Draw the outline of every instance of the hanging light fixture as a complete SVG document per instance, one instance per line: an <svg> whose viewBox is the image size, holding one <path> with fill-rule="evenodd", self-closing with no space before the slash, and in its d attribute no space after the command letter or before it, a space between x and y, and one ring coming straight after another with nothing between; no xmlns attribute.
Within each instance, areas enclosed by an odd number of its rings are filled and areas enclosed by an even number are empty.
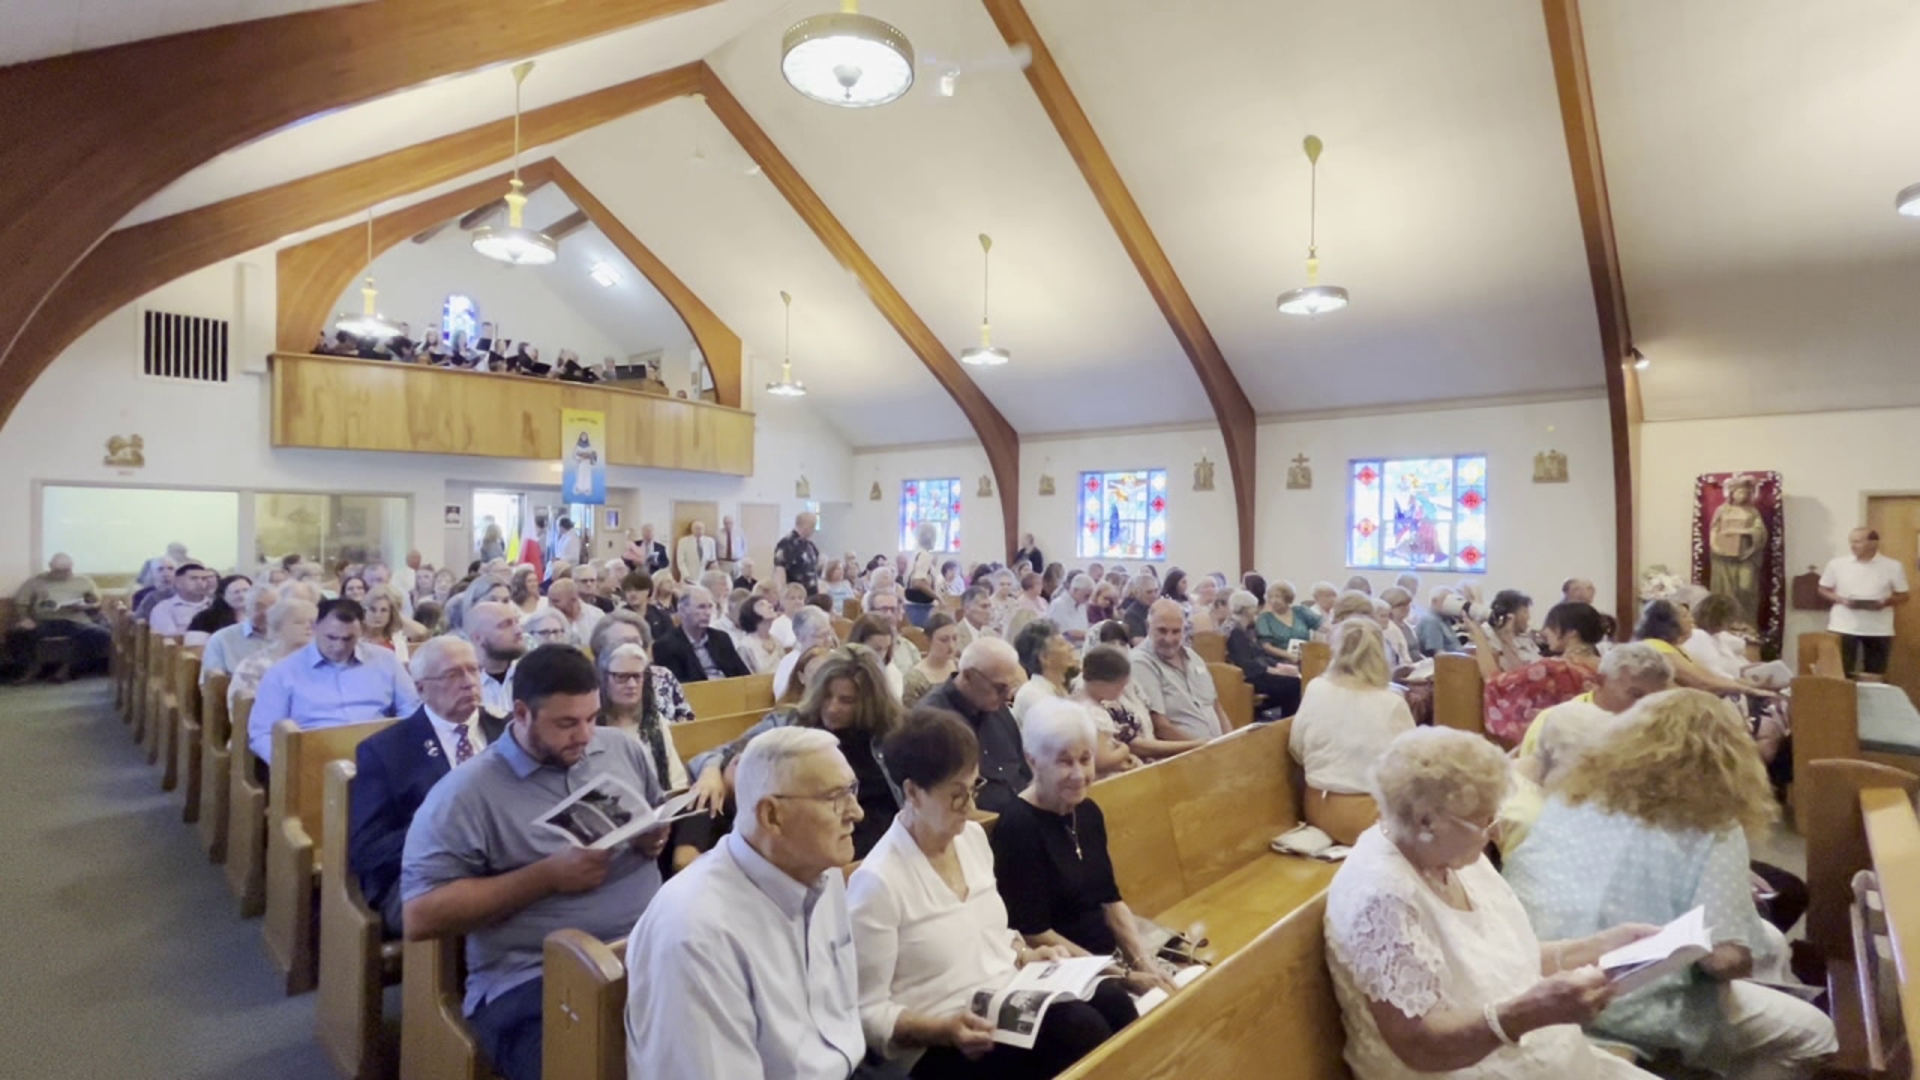
<svg viewBox="0 0 1920 1080"><path fill-rule="evenodd" d="M398 336L400 332L396 325L377 313L377 290L370 270L374 259L373 240L373 212L370 207L367 214L367 257L369 272L362 289L363 309L359 314L341 313L335 323L335 329L362 339L384 341Z"/></svg>
<svg viewBox="0 0 1920 1080"><path fill-rule="evenodd" d="M787 30L782 43L782 74L793 88L815 101L840 107L861 108L887 104L905 95L914 83L914 50L908 38L890 23L859 13L857 0L842 0L841 10L805 18Z"/></svg>
<svg viewBox="0 0 1920 1080"><path fill-rule="evenodd" d="M1920 218L1920 182L1907 187L1900 191L1896 198L1896 208L1898 213L1904 216Z"/></svg>
<svg viewBox="0 0 1920 1080"><path fill-rule="evenodd" d="M1310 236L1306 286L1282 293L1275 303L1280 312L1291 315L1313 316L1340 310L1349 304L1349 296L1346 288L1319 284L1319 261L1317 255L1317 162L1324 146L1318 136L1308 135L1303 142L1303 149L1310 163Z"/></svg>
<svg viewBox="0 0 1920 1080"><path fill-rule="evenodd" d="M776 382L771 382L766 385L767 392L775 396L793 398L805 396L807 392L805 385L793 379L790 352L791 330L791 296L783 290L780 295L785 307L785 339L783 349L782 378Z"/></svg>
<svg viewBox="0 0 1920 1080"><path fill-rule="evenodd" d="M992 344L989 314L990 284L990 254L992 242L988 234L980 234L979 239L983 254L983 315L981 325L981 345L962 350L960 357L962 363L974 366L989 367L1001 366L1010 362L1011 357L1009 352Z"/></svg>
<svg viewBox="0 0 1920 1080"><path fill-rule="evenodd" d="M514 132L514 171L505 200L508 208L508 223L504 226L487 225L474 231L471 244L477 252L491 259L513 265L548 265L557 259L557 244L550 237L523 226L523 213L527 199L520 176L521 102L521 86L535 65L531 60L513 66L512 72L515 82Z"/></svg>

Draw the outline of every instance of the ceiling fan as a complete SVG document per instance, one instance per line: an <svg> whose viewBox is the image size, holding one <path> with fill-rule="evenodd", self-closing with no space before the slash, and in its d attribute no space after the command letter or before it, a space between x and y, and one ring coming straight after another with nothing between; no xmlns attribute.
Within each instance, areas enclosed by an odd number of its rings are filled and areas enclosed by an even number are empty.
<svg viewBox="0 0 1920 1080"><path fill-rule="evenodd" d="M990 55L967 59L939 56L929 53L922 54L918 64L934 76L928 81L932 95L943 98L956 97L962 75L1009 71L1024 71L1032 62L1032 48L1024 42L1010 47L1002 47Z"/></svg>

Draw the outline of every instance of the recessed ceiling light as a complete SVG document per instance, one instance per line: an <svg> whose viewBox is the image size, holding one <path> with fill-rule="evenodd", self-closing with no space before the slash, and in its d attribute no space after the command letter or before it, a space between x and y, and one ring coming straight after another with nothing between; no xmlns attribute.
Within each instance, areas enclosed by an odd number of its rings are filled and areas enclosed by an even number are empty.
<svg viewBox="0 0 1920 1080"><path fill-rule="evenodd" d="M1902 190L1896 198L1896 206L1897 212L1904 216L1920 218L1920 183L1909 186Z"/></svg>
<svg viewBox="0 0 1920 1080"><path fill-rule="evenodd" d="M623 277L617 269L604 261L594 262L590 269L590 275L600 286L609 288L621 283Z"/></svg>

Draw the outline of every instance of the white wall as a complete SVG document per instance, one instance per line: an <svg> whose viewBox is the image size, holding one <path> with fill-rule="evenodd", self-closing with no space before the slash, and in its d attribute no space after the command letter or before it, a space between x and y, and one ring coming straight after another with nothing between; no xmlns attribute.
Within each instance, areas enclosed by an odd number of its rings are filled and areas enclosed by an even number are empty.
<svg viewBox="0 0 1920 1080"><path fill-rule="evenodd" d="M1648 423L1641 428L1641 471L1636 503L1640 569L1659 563L1683 575L1690 565L1694 481L1702 473L1743 470L1780 472L1785 500L1785 554L1789 578L1846 551L1846 533L1864 522L1868 494L1920 493L1920 408L1891 409ZM1824 627L1825 613L1788 611L1786 656L1792 657L1798 633Z"/></svg>
<svg viewBox="0 0 1920 1080"><path fill-rule="evenodd" d="M961 549L959 557L964 564L1005 560L1003 516L998 489L990 498L976 495L979 478L991 473L984 448L977 442L855 452L850 475L852 504L848 529L844 534L850 546L864 557L899 550L899 512L902 481L959 478L962 482ZM873 482L880 485L881 498L875 502L869 496Z"/></svg>
<svg viewBox="0 0 1920 1080"><path fill-rule="evenodd" d="M473 252L467 233L449 228L424 245L406 241L381 254L373 265L380 312L396 322L408 322L415 337L439 326L444 302L448 294L465 294L477 302L481 320L494 322L500 335L537 346L542 360L551 363L561 349L573 349L586 363L595 364L608 355L624 359L629 350L578 310L568 304L543 280L549 269L509 267ZM363 310L362 279L356 279L335 304L334 312Z"/></svg>
<svg viewBox="0 0 1920 1080"><path fill-rule="evenodd" d="M271 448L268 379L261 375L237 373L250 358L235 354L233 380L226 384L196 384L148 378L140 374L142 308L234 320L248 326L272 325L272 253L259 252L191 274L129 305L98 324L59 357L33 385L0 433L0 505L13 511L0 520L0 587L12 588L53 552L38 550L36 484L50 482L177 488L270 490L393 495L409 499L413 544L431 561L444 557L448 542L441 512L447 502L464 502L473 486L557 488L557 463L466 457ZM849 502L851 457L847 444L804 402L759 402L754 476L738 477L617 466L609 468L609 491L632 493L623 525L636 530L644 519L659 523L664 536L674 499L715 500L727 514L741 501L779 503L786 518L802 509L793 484L804 471L816 502ZM108 437L137 433L145 437L145 468L119 471L102 464ZM268 311L242 311L235 280L244 273L264 274L264 289L251 292ZM251 541L248 500L242 499L242 541ZM171 536L154 535L145 544L157 555ZM754 385L754 358L747 357L748 386Z"/></svg>

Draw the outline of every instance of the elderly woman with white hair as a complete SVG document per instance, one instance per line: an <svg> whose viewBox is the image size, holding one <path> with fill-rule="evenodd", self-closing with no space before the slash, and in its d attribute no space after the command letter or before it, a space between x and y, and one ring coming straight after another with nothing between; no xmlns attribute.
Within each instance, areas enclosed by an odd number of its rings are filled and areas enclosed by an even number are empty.
<svg viewBox="0 0 1920 1080"><path fill-rule="evenodd" d="M1281 717L1293 715L1298 709L1302 694L1302 686L1297 667L1276 661L1262 650L1254 637L1253 630L1261 611L1261 602L1254 594L1245 590L1236 590L1227 598L1227 613L1220 629L1226 633L1226 656L1228 662L1239 668L1254 692L1265 700L1267 710L1277 710Z"/></svg>
<svg viewBox="0 0 1920 1080"><path fill-rule="evenodd" d="M1130 989L1173 988L1139 933L1139 923L1120 893L1108 851L1105 818L1099 806L1089 798L1099 734L1089 706L1072 700L1046 700L1032 707L1022 731L1023 749L1033 777L1014 803L1001 811L991 838L999 891L1006 904L1009 922L1032 946L1060 945L1075 955L1112 955L1129 970Z"/></svg>
<svg viewBox="0 0 1920 1080"><path fill-rule="evenodd" d="M650 655L640 643L621 643L594 658L600 682L601 710L595 721L599 726L629 732L641 743L664 789L675 791L689 787L689 774L672 740L670 706L656 695Z"/></svg>
<svg viewBox="0 0 1920 1080"><path fill-rule="evenodd" d="M529 641L529 649L549 644L575 645L571 623L555 608L543 607L532 613L524 616L521 620L522 629Z"/></svg>
<svg viewBox="0 0 1920 1080"><path fill-rule="evenodd" d="M265 671L274 664L310 642L318 613L317 603L300 595L293 595L290 587L268 611L266 621L268 644L249 656L234 669L229 683L228 698L230 711L240 698L253 696Z"/></svg>
<svg viewBox="0 0 1920 1080"><path fill-rule="evenodd" d="M1387 661L1380 630L1370 619L1352 619L1335 627L1330 665L1326 673L1307 686L1290 733L1290 753L1304 768L1306 785L1304 807L1306 820L1342 844L1352 844L1378 817L1371 791L1370 769L1393 739L1415 726L1407 702L1389 687Z"/></svg>
<svg viewBox="0 0 1920 1080"><path fill-rule="evenodd" d="M1078 646L1084 643L1092 621L1089 609L1095 587L1092 578L1083 572L1076 572L1068 580L1065 587L1050 603L1046 617L1072 645Z"/></svg>
<svg viewBox="0 0 1920 1080"><path fill-rule="evenodd" d="M1420 728L1393 739L1374 767L1374 795L1382 812L1380 824L1361 835L1328 889L1325 920L1327 958L1347 1034L1345 1060L1356 1080L1411 1080L1434 1072L1465 1080L1550 1077L1554 1080L1647 1080L1651 1075L1589 1043L1580 1030L1611 1002L1615 989L1595 962L1606 952L1656 931L1657 927L1627 923L1581 939L1539 942L1517 897L1483 855L1508 778L1508 759L1482 737L1446 728Z"/></svg>

